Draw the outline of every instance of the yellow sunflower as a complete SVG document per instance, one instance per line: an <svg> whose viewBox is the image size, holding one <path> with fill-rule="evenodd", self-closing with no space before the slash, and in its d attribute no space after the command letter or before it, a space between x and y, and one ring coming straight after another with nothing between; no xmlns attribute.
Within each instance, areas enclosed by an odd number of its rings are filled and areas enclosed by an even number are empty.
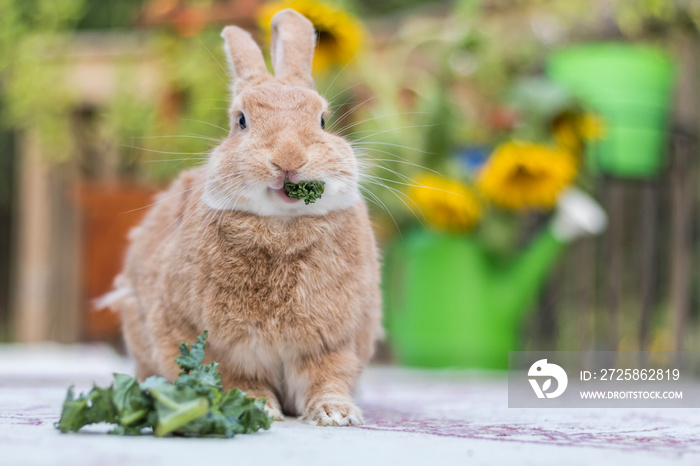
<svg viewBox="0 0 700 466"><path fill-rule="evenodd" d="M574 154L580 154L583 148L583 140L578 130L577 117L570 113L565 113L555 118L551 125L551 129L555 141L558 145Z"/></svg>
<svg viewBox="0 0 700 466"><path fill-rule="evenodd" d="M565 113L555 118L552 124L552 131L555 140L559 145L575 154L580 154L583 148L584 142L603 139L605 132L605 126L602 120L596 115L590 113L577 115L569 113Z"/></svg>
<svg viewBox="0 0 700 466"><path fill-rule="evenodd" d="M408 194L410 198L421 211L428 225L436 229L457 233L467 232L473 229L478 223L481 217L481 207L473 191L466 184L435 175L426 175L419 178L413 186L409 187Z"/></svg>
<svg viewBox="0 0 700 466"><path fill-rule="evenodd" d="M518 210L529 208L546 209L553 207L560 192L573 181L577 173L577 160L566 149L518 141L504 143L497 147L479 174L477 185L482 194L496 205L507 209Z"/></svg>
<svg viewBox="0 0 700 466"><path fill-rule="evenodd" d="M338 8L323 2L312 0L286 0L281 2L271 3L263 5L259 11L257 18L259 26L262 30L269 45L270 40L270 23L273 16L279 11L286 8L292 8L306 17L312 22L317 32L317 43L313 63L314 72L323 73L333 66L339 65L343 66L352 59L361 48L364 40L364 30L360 22L357 18Z"/></svg>
<svg viewBox="0 0 700 466"><path fill-rule="evenodd" d="M588 113L581 115L578 119L578 129L581 135L587 141L603 139L605 135L605 125L602 119L594 114Z"/></svg>

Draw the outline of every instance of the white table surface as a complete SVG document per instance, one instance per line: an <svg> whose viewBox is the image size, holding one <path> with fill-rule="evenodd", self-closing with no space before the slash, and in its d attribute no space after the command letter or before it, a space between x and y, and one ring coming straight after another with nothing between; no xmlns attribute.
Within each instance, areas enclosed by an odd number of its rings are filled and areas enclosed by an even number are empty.
<svg viewBox="0 0 700 466"><path fill-rule="evenodd" d="M103 436L110 427L96 426L76 434L61 434L54 428L68 385L75 384L77 389L86 390L92 383L109 384L112 372L131 372L133 363L103 346L69 346L43 344L38 346L0 345L0 465L176 465L180 464L215 465L299 464L304 466L347 464L372 465L423 465L444 464L621 465L700 464L700 409L508 409L506 374L482 373L426 372L387 367L371 367L365 373L357 396L367 422L364 426L336 428L307 426L292 419L274 423L270 430L228 439L200 439Z"/></svg>

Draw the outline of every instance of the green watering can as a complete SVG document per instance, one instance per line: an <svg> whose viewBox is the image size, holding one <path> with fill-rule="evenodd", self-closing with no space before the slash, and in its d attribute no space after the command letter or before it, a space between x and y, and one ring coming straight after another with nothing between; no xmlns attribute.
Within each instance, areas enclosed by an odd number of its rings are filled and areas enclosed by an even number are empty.
<svg viewBox="0 0 700 466"><path fill-rule="evenodd" d="M623 177L642 179L656 176L664 166L664 156L668 133L667 128L675 71L671 60L663 51L652 47L628 44L603 43L576 46L558 51L547 62L547 73L554 81L566 87L586 103L598 111L605 121L606 129L604 139L598 144L589 146L588 159L589 167L609 174Z"/></svg>
<svg viewBox="0 0 700 466"><path fill-rule="evenodd" d="M464 367L502 369L507 368L508 351L523 350L519 345L519 329L524 314L531 305L555 261L567 244L583 234L599 234L607 225L607 217L598 204L583 192L571 189L560 196L556 213L550 223L519 256L507 264L497 263L474 237L433 232L425 230L412 231L385 251L384 296L388 336L398 358L403 364L420 367Z"/></svg>

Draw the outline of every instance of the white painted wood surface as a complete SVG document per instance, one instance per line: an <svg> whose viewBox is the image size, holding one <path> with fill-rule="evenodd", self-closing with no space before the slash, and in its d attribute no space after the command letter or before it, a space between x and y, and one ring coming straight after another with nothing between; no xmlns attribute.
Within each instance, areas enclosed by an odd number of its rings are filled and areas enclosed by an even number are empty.
<svg viewBox="0 0 700 466"><path fill-rule="evenodd" d="M274 423L269 431L227 439L198 439L139 437L121 437L94 434L108 431L109 427L97 426L77 434L61 434L54 428L67 387L74 383L78 389L88 389L93 381L102 384L110 383L111 372L129 372L133 368L130 361L101 346L65 346L49 344L38 346L0 346L0 465L124 465L235 464L330 465L354 464L367 465L499 464L565 465L679 465L700 463L700 417L695 409L642 410L602 409L595 410L507 409L507 387L504 373L487 374L411 371L393 368L370 368L363 377L358 396L368 424L359 427L325 428L308 426L293 420Z"/></svg>

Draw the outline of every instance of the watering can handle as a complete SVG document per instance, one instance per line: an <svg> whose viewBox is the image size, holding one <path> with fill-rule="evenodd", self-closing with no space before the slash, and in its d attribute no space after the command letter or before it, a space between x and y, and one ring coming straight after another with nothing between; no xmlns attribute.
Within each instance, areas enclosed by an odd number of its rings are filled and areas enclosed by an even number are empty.
<svg viewBox="0 0 700 466"><path fill-rule="evenodd" d="M598 203L590 196L581 190L574 188L569 188L560 195L557 201L557 209L551 224L551 231L554 237L563 242L568 243L579 237L587 235L596 235L601 233L607 227L608 219L606 213Z"/></svg>

